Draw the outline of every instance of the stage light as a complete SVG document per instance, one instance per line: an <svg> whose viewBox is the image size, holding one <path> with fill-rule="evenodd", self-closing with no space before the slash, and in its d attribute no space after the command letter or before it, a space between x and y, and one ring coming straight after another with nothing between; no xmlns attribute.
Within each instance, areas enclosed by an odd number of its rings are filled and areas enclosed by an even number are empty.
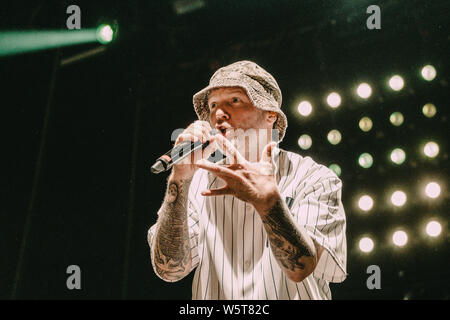
<svg viewBox="0 0 450 320"><path fill-rule="evenodd" d="M329 94L327 98L327 102L331 108L338 108L341 103L341 98L339 94L335 92L333 92Z"/></svg>
<svg viewBox="0 0 450 320"><path fill-rule="evenodd" d="M401 247L405 246L408 240L408 236L407 236L406 232L405 232L401 230L397 230L399 231L394 232L392 237L393 243L397 246Z"/></svg>
<svg viewBox="0 0 450 320"><path fill-rule="evenodd" d="M373 200L370 196L366 195L365 195L359 198L358 205L360 209L367 212L368 211L372 209L373 205Z"/></svg>
<svg viewBox="0 0 450 320"><path fill-rule="evenodd" d="M368 253L372 251L374 247L374 242L368 237L364 237L360 239L359 243L359 247L362 252Z"/></svg>
<svg viewBox="0 0 450 320"><path fill-rule="evenodd" d="M301 149L306 150L310 148L312 144L312 140L310 136L306 134L305 134L301 136L300 137L298 140L298 145L299 145Z"/></svg>
<svg viewBox="0 0 450 320"><path fill-rule="evenodd" d="M299 114L305 117L310 115L312 111L312 105L307 101L304 101L300 102L297 109L298 109Z"/></svg>
<svg viewBox="0 0 450 320"><path fill-rule="evenodd" d="M332 130L328 133L327 138L330 143L334 145L338 144L341 140L342 137L340 132L339 131L334 129L335 130Z"/></svg>
<svg viewBox="0 0 450 320"><path fill-rule="evenodd" d="M372 166L373 162L373 157L368 153L364 153L359 156L358 161L359 165L364 168L369 168Z"/></svg>
<svg viewBox="0 0 450 320"><path fill-rule="evenodd" d="M423 151L426 156L430 158L434 158L435 157L439 154L439 148L438 144L432 141L425 143L425 145Z"/></svg>
<svg viewBox="0 0 450 320"><path fill-rule="evenodd" d="M400 148L396 148L391 152L390 157L393 163L400 165L401 164L405 161L406 156L405 152L401 149Z"/></svg>
<svg viewBox="0 0 450 320"><path fill-rule="evenodd" d="M431 118L435 115L437 111L435 105L430 103L428 103L423 106L422 111L425 116L429 118Z"/></svg>
<svg viewBox="0 0 450 320"><path fill-rule="evenodd" d="M437 237L441 232L442 231L442 227L440 223L436 221L430 221L426 226L426 232L429 236L433 237Z"/></svg>
<svg viewBox="0 0 450 320"><path fill-rule="evenodd" d="M425 194L430 198L436 198L440 195L441 189L438 183L434 182L431 182L427 184L425 188Z"/></svg>
<svg viewBox="0 0 450 320"><path fill-rule="evenodd" d="M112 41L114 36L114 32L111 26L110 25L102 24L97 29L97 39L100 43L105 44L106 44Z"/></svg>
<svg viewBox="0 0 450 320"><path fill-rule="evenodd" d="M406 194L402 191L396 191L392 194L391 198L391 202L396 206L399 207L403 206L406 202L407 198Z"/></svg>
<svg viewBox="0 0 450 320"><path fill-rule="evenodd" d="M398 112L395 112L390 115L390 121L394 126L398 126L402 125L404 121L404 117L403 117L402 113Z"/></svg>
<svg viewBox="0 0 450 320"><path fill-rule="evenodd" d="M329 167L329 169L330 169L339 177L341 174L341 169L339 165L335 164L331 164Z"/></svg>
<svg viewBox="0 0 450 320"><path fill-rule="evenodd" d="M398 75L394 75L396 76L391 77L389 81L389 86L395 91L400 91L404 86L404 81L402 77Z"/></svg>
<svg viewBox="0 0 450 320"><path fill-rule="evenodd" d="M372 90L369 84L365 83L361 83L358 87L357 89L357 93L361 98L366 99L371 96Z"/></svg>
<svg viewBox="0 0 450 320"><path fill-rule="evenodd" d="M367 132L371 130L373 125L372 120L368 117L362 117L359 122L359 126L362 131Z"/></svg>
<svg viewBox="0 0 450 320"><path fill-rule="evenodd" d="M421 73L423 78L428 81L432 81L436 76L436 69L431 65L427 65L422 68Z"/></svg>

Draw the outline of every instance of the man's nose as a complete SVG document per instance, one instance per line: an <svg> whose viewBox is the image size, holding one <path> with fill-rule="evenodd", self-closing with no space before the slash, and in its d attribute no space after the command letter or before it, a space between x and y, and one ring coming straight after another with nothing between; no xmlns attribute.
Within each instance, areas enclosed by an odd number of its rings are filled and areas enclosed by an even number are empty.
<svg viewBox="0 0 450 320"><path fill-rule="evenodd" d="M218 107L218 109L216 111L215 116L217 121L222 120L222 121L225 120L229 119L229 115L225 112L226 111L222 109L224 108Z"/></svg>

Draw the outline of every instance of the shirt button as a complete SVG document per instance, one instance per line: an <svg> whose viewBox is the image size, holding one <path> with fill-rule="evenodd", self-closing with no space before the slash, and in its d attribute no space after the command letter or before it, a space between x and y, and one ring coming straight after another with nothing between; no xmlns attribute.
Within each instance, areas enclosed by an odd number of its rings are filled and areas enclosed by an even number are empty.
<svg viewBox="0 0 450 320"><path fill-rule="evenodd" d="M250 268L251 262L252 261L247 260L244 262L245 266L246 269Z"/></svg>

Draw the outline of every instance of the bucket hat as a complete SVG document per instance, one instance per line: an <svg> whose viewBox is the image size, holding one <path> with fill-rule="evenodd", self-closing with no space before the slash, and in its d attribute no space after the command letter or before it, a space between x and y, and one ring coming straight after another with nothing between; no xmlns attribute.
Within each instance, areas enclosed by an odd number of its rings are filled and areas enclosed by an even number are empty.
<svg viewBox="0 0 450 320"><path fill-rule="evenodd" d="M274 124L274 129L277 129L279 134L279 142L283 139L287 126L287 120L286 115L281 111L282 97L281 91L274 77L260 66L251 61L244 60L236 62L221 68L216 71L211 78L208 86L196 93L193 97L194 108L197 115L200 120L209 121L209 113L208 98L209 92L213 89L223 87L240 87L244 89L252 103L256 107L263 110L276 112L278 115L276 122Z"/></svg>

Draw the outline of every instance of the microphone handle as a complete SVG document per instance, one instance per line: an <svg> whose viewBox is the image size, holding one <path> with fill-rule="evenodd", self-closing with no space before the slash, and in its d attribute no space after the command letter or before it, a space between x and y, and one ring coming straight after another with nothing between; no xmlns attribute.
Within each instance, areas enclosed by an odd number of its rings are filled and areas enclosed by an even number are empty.
<svg viewBox="0 0 450 320"><path fill-rule="evenodd" d="M188 156L196 150L201 148L202 150L207 147L211 143L208 139L204 144L199 140L194 142L190 141L184 141L179 144L175 147L167 152L159 158L151 168L151 172L157 174L164 171L168 171L173 165L178 163Z"/></svg>

